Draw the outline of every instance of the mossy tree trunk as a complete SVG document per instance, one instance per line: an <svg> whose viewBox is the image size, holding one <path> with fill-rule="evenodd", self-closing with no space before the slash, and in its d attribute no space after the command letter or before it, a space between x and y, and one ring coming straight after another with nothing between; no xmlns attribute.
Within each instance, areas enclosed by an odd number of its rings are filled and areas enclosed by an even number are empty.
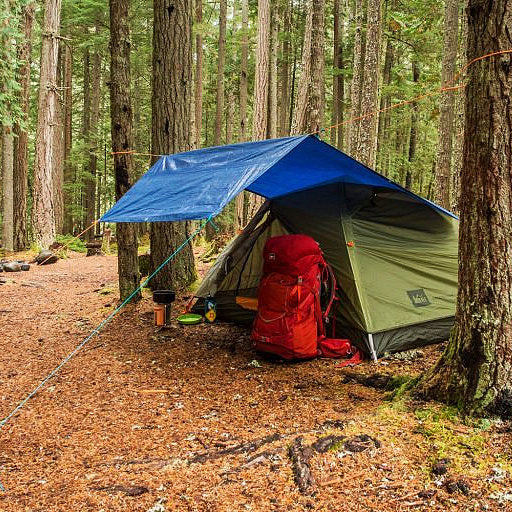
<svg viewBox="0 0 512 512"><path fill-rule="evenodd" d="M512 84L512 56L505 54L477 61L469 67L466 95L466 124L461 182L461 217L459 241L459 290L455 325L447 348L438 364L420 383L421 394L459 405L467 414L497 414L507 417L512 417L512 234L512 105L510 95ZM499 0L492 2L470 0L468 8L468 37L467 60L512 47L512 0Z"/></svg>

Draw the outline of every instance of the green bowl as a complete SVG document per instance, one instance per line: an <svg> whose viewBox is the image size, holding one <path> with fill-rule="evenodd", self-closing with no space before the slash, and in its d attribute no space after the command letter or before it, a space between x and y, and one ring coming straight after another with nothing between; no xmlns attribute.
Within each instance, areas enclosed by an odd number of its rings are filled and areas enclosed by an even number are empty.
<svg viewBox="0 0 512 512"><path fill-rule="evenodd" d="M202 322L203 319L202 315L189 313L190 314L184 314L177 317L177 321L181 324L186 325L193 325Z"/></svg>

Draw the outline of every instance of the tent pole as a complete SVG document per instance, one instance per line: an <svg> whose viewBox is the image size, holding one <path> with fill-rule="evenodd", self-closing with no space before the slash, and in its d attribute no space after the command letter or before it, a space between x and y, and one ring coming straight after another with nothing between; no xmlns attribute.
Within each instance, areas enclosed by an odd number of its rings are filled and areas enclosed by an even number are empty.
<svg viewBox="0 0 512 512"><path fill-rule="evenodd" d="M377 357L374 345L373 336L373 334L372 333L368 333L368 338L369 344L371 351L372 358L374 362L377 362L378 358Z"/></svg>

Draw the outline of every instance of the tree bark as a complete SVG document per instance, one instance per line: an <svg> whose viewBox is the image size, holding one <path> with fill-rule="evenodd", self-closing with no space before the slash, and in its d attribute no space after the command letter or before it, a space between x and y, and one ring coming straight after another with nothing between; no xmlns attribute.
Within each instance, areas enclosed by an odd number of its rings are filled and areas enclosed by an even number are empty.
<svg viewBox="0 0 512 512"><path fill-rule="evenodd" d="M291 36L291 7L290 2L286 0L284 5L283 14L283 38L281 56L279 64L279 73L280 79L279 80L281 87L279 106L279 135L282 137L289 135L289 128L290 92L290 58L291 46L290 42Z"/></svg>
<svg viewBox="0 0 512 512"><path fill-rule="evenodd" d="M191 106L189 96L192 84L192 0L154 0L153 7L154 18L153 33L152 127L152 153L157 154L170 154L189 150ZM168 265L155 276L151 285L154 289L178 289L188 286L196 277L193 254L191 245L187 244ZM151 265L154 270L175 250L184 242L188 235L185 221L171 223L154 223L151 227Z"/></svg>
<svg viewBox="0 0 512 512"><path fill-rule="evenodd" d="M341 73L343 69L343 29L341 3L342 0L334 0L334 10L333 14L334 18L333 37L333 89L332 112L330 136L330 140L331 144L341 149L343 145L343 128L342 124L343 118L344 92L344 79Z"/></svg>
<svg viewBox="0 0 512 512"><path fill-rule="evenodd" d="M413 181L413 163L415 158L416 152L418 129L417 130L418 120L418 109L417 102L413 101L411 105L411 121L409 139L408 162L405 183L405 188L412 191ZM417 84L419 80L420 70L417 62L415 58L413 58L412 65L413 83Z"/></svg>
<svg viewBox="0 0 512 512"><path fill-rule="evenodd" d="M381 30L381 0L368 0L367 27L364 66L364 79L362 84L361 97L361 114L362 118L360 122L358 142L358 159L364 164L371 168L375 167L376 152L377 146L377 123L378 117L376 111L378 107L379 73L380 65L379 65Z"/></svg>
<svg viewBox="0 0 512 512"><path fill-rule="evenodd" d="M0 60L2 64L0 71L0 91L3 100L0 105L0 113L2 117L3 125L0 125L1 168L2 174L2 247L9 251L13 251L14 208L13 165L14 158L13 133L13 115L12 108L14 104L14 89L9 83L16 75L16 67L14 47L15 39L7 30L3 30L0 39ZM3 24L8 26L15 21L15 5L11 5L11 1L5 0L3 7Z"/></svg>
<svg viewBox="0 0 512 512"><path fill-rule="evenodd" d="M306 7L307 11L301 66L301 74L299 80L296 97L291 130L292 135L298 135L306 132L308 124L308 99L310 87L312 68L311 57L313 21L313 0L307 0Z"/></svg>
<svg viewBox="0 0 512 512"><path fill-rule="evenodd" d="M380 112L378 120L378 132L377 153L378 159L377 170L387 176L388 170L389 155L385 148L386 143L389 139L389 132L391 125L391 114L388 108L391 102L390 94L387 91L382 93L380 103ZM383 89L391 84L391 72L393 64L394 50L389 36L386 40L386 46L382 78Z"/></svg>
<svg viewBox="0 0 512 512"><path fill-rule="evenodd" d="M132 110L130 91L130 44L129 21L129 0L110 0L110 53L111 57L110 70L110 89L112 150L114 154L115 190L117 201L130 187L130 177L133 171L133 155L128 153L118 154L131 150L133 146ZM116 227L116 232L118 244L118 270L120 297L123 301L130 296L139 285L136 225L128 223L119 223ZM140 299L140 292L134 296L134 300Z"/></svg>
<svg viewBox="0 0 512 512"><path fill-rule="evenodd" d="M36 147L34 177L33 229L36 241L40 247L46 248L54 241L56 232L55 227L53 177L53 150L54 132L57 121L56 114L57 91L56 86L58 50L58 39L60 20L61 0L45 0L45 4L42 39L38 109L38 117L36 137Z"/></svg>
<svg viewBox="0 0 512 512"><path fill-rule="evenodd" d="M54 198L54 207L55 227L56 233L61 233L63 228L64 214L63 188L64 180L64 152L63 111L60 92L63 87L63 57L62 46L59 41L57 72L57 78L56 83L59 91L55 105L56 112L55 117L57 121L54 130L53 153L53 176Z"/></svg>
<svg viewBox="0 0 512 512"><path fill-rule="evenodd" d="M269 86L269 65L270 21L271 13L269 0L258 0L258 27L256 57L256 61L253 114L253 140L263 140L267 138L267 125Z"/></svg>
<svg viewBox="0 0 512 512"><path fill-rule="evenodd" d="M90 137L90 121L91 99L90 74L90 50L88 46L83 49L83 100L82 123L81 130L84 144L87 145ZM81 219L81 229L85 228L86 220L86 203L87 181L88 163L84 162L82 165L82 173L80 177L80 193Z"/></svg>
<svg viewBox="0 0 512 512"><path fill-rule="evenodd" d="M69 43L65 45L64 54L64 89L63 93L64 101L64 197L64 221L63 232L69 234L73 233L73 214L72 210L73 194L68 188L72 183L74 178L73 166L70 159L72 144L72 84L72 48Z"/></svg>
<svg viewBox="0 0 512 512"><path fill-rule="evenodd" d="M203 62L204 58L203 43L203 37L201 32L201 28L198 28L196 35L196 58L195 91L195 147L198 148L202 146L202 120L203 98ZM203 21L202 5L202 0L196 0L195 12L196 16L196 22L199 26Z"/></svg>
<svg viewBox="0 0 512 512"><path fill-rule="evenodd" d="M271 17L270 0L258 0L258 23L255 76L252 135L254 140L263 140L267 138L268 109L269 101L269 63L270 41L270 21ZM248 218L252 218L263 202L263 198L255 194L249 194L249 207Z"/></svg>
<svg viewBox="0 0 512 512"><path fill-rule="evenodd" d="M247 111L248 83L248 21L249 17L248 8L248 0L241 0L242 29L241 40L240 89L239 93L240 111L240 124L239 139L241 143L247 141L247 126L248 122ZM237 232L242 230L247 223L245 203L247 194L243 191L235 198L235 228Z"/></svg>
<svg viewBox="0 0 512 512"><path fill-rule="evenodd" d="M466 88L466 127L464 135L464 152L461 176L461 188L466 191L460 199L461 217L459 232L459 282L455 323L447 348L436 366L424 379L419 389L423 394L458 405L467 413L480 414L495 414L512 419L512 267L509 263L512 259L512 107L509 93L512 86L512 68L510 55L499 55L475 62L469 67ZM512 3L508 0L489 2L470 0L467 10L468 21L467 56L468 61L512 46Z"/></svg>
<svg viewBox="0 0 512 512"><path fill-rule="evenodd" d="M314 0L313 4L312 23L311 60L311 76L309 106L309 129L311 133L319 132L324 126L325 86L324 71L325 63L324 49L325 31L325 0Z"/></svg>
<svg viewBox="0 0 512 512"><path fill-rule="evenodd" d="M353 63L353 72L350 95L351 97L351 121L349 125L349 141L348 152L354 158L358 159L360 120L356 119L361 115L361 91L363 79L363 60L364 52L362 32L363 18L363 0L355 0L355 29L354 40Z"/></svg>
<svg viewBox="0 0 512 512"><path fill-rule="evenodd" d="M278 133L278 64L279 36L279 15L277 6L273 6L271 15L272 19L271 30L271 45L270 57L269 102L268 128L267 132L269 138L276 138Z"/></svg>
<svg viewBox="0 0 512 512"><path fill-rule="evenodd" d="M227 102L226 129L226 144L233 144L233 130L235 114L235 99L233 94L230 89L227 94Z"/></svg>
<svg viewBox="0 0 512 512"><path fill-rule="evenodd" d="M217 146L221 144L222 124L222 118L224 111L224 76L226 52L226 34L227 12L227 0L220 0L219 28L218 49L217 74L216 108L214 144Z"/></svg>
<svg viewBox="0 0 512 512"><path fill-rule="evenodd" d="M86 212L85 227L89 226L95 219L96 195L97 151L97 137L99 118L100 96L101 74L101 59L98 50L95 50L93 54L91 99L90 114L90 127L88 137L89 160L88 165L88 172L86 182L86 192L85 196L86 202ZM94 230L88 230L88 241L94 241Z"/></svg>
<svg viewBox="0 0 512 512"><path fill-rule="evenodd" d="M14 209L13 213L14 231L14 238L13 242L14 250L18 251L26 249L28 245L27 216L28 172L28 132L21 124L16 123L14 127L14 156L13 179L13 197ZM35 9L36 3L32 0L24 8L22 14L22 31L25 39L19 43L17 56L21 65L18 72L20 87L20 105L24 122L28 123L30 106L30 80L32 36Z"/></svg>
<svg viewBox="0 0 512 512"><path fill-rule="evenodd" d="M247 139L247 125L248 121L247 116L248 75L248 0L242 0L242 30L241 53L240 93L240 141L245 142Z"/></svg>
<svg viewBox="0 0 512 512"><path fill-rule="evenodd" d="M2 189L3 195L2 240L2 247L8 251L13 251L13 217L14 213L13 194L13 140L12 127L7 125L2 127Z"/></svg>
<svg viewBox="0 0 512 512"><path fill-rule="evenodd" d="M465 125L465 114L464 110L465 100L465 88L461 88L456 96L455 105L455 110L456 114L454 122L454 132L455 138L453 150L453 155L452 184L451 188L453 193L451 195L452 202L450 210L457 214L459 213L459 201L461 192L460 185L460 177L463 160L463 145ZM467 47L467 16L461 16L461 24L458 54L466 56Z"/></svg>
<svg viewBox="0 0 512 512"><path fill-rule="evenodd" d="M439 138L436 171L436 189L437 203L447 209L451 208L451 173L453 138L455 95L455 91L446 91L441 94L439 129ZM453 85L454 74L457 56L459 4L459 0L445 0L444 41L441 82L443 87L448 87Z"/></svg>

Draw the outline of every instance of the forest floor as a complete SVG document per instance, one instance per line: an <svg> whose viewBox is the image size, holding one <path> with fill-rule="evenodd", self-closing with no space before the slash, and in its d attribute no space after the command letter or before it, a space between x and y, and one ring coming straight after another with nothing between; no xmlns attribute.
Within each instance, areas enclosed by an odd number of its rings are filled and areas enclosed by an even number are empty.
<svg viewBox="0 0 512 512"><path fill-rule="evenodd" d="M6 490L0 493L0 511L155 511L385 511L432 510L445 511L512 510L512 470L511 425L491 420L463 421L453 409L432 403L392 400L379 379L364 380L366 375L416 376L434 363L443 346L432 346L407 359L391 358L346 369L336 368L337 361L322 359L295 364L276 364L264 360L252 350L248 330L224 323L154 330L150 297L125 309L0 430L0 481ZM28 272L0 275L9 281L0 288L0 418L5 416L116 306L116 256L85 257L77 254L50 266L34 267ZM297 459L304 460L305 489L301 492L294 477ZM174 305L174 313L182 312L184 297ZM290 446L296 449L294 462L290 459Z"/></svg>

